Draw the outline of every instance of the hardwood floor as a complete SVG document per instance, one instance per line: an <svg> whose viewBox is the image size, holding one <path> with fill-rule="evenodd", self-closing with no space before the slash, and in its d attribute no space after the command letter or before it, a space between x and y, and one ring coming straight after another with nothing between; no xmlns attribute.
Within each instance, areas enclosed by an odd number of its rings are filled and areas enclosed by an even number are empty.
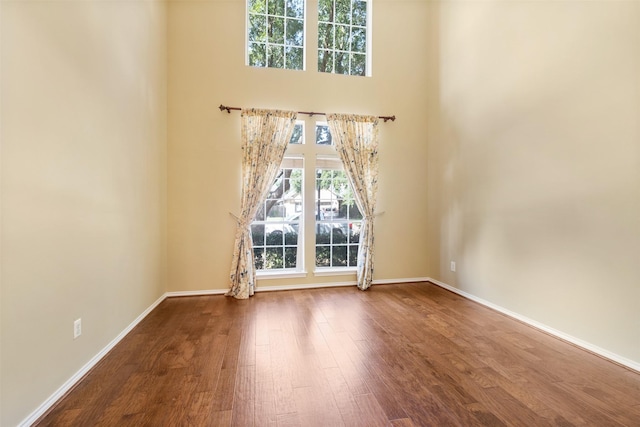
<svg viewBox="0 0 640 427"><path fill-rule="evenodd" d="M425 284L377 285L364 293L354 288L340 288L260 293L245 302L222 296L168 298L147 317L36 425L45 426L332 426L545 426L549 425L640 426L640 374L600 358L436 286Z"/></svg>

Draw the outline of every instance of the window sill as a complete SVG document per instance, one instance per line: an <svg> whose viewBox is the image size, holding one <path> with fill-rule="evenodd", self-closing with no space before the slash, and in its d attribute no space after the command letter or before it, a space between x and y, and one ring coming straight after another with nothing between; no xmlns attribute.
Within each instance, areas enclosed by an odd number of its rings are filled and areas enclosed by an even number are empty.
<svg viewBox="0 0 640 427"><path fill-rule="evenodd" d="M279 270L277 271L266 271L256 272L256 278L259 280L283 279L294 278L303 278L307 277L307 271L289 270L290 271L284 270Z"/></svg>
<svg viewBox="0 0 640 427"><path fill-rule="evenodd" d="M314 271L314 276L331 276L348 275L357 274L357 267L340 267L336 268L328 267L326 268L319 268Z"/></svg>

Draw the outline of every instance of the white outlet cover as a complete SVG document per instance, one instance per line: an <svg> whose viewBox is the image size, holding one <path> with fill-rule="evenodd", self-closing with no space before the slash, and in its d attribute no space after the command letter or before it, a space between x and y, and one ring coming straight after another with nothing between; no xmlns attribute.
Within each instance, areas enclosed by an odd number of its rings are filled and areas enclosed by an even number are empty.
<svg viewBox="0 0 640 427"><path fill-rule="evenodd" d="M79 318L74 321L74 339L78 338L82 333L81 323L81 319Z"/></svg>
<svg viewBox="0 0 640 427"><path fill-rule="evenodd" d="M456 271L456 265L455 261L451 261L450 266L451 271L454 272Z"/></svg>

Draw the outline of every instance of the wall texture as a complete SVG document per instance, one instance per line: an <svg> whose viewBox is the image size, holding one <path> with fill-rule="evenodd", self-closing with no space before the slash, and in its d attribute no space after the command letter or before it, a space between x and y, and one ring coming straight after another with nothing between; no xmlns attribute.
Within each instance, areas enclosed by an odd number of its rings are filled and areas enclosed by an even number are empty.
<svg viewBox="0 0 640 427"><path fill-rule="evenodd" d="M429 84L429 234L431 275L460 289L640 364L640 3L629 1L482 1L431 2L429 61L434 67ZM450 260L457 260L457 273L449 272Z"/></svg>
<svg viewBox="0 0 640 427"><path fill-rule="evenodd" d="M1 75L2 130L1 319L1 426L12 426L23 420L165 292L164 256L166 197L166 4L148 1L114 2L98 1L2 1L2 30ZM82 318L83 334L73 341L73 320Z"/></svg>
<svg viewBox="0 0 640 427"><path fill-rule="evenodd" d="M427 275L426 196L426 74L430 66L425 56L427 33L424 24L427 2L405 1L375 1L373 11L373 57L372 78L317 73L315 55L317 32L310 24L307 28L307 71L299 71L253 68L245 66L245 0L177 1L169 3L169 125L168 129L169 189L169 290L174 291L229 289L228 279L235 232L235 221L229 214L240 209L240 113L222 113L216 107L222 103L232 106L398 115L395 123L380 124L380 182L378 207L384 214L376 219L377 230L375 279L396 279L422 277ZM293 284L354 281L356 276L314 277L310 261L307 265L308 278L290 280L259 280L258 287ZM307 3L309 17L317 15L316 1ZM307 120L307 126L313 126L313 120Z"/></svg>

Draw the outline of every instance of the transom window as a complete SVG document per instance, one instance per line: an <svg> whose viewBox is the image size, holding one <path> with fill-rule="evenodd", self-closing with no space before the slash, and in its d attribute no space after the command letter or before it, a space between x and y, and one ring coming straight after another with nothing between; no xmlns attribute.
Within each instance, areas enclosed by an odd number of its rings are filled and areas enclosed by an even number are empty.
<svg viewBox="0 0 640 427"><path fill-rule="evenodd" d="M319 0L318 5L318 71L342 74L367 76L368 15L368 8L369 2L365 0Z"/></svg>
<svg viewBox="0 0 640 427"><path fill-rule="evenodd" d="M304 0L248 0L248 64L257 67L269 67L300 70L304 69L304 19L305 15Z"/></svg>
<svg viewBox="0 0 640 427"><path fill-rule="evenodd" d="M317 16L308 17L305 10L305 0L247 0L247 64L251 66L299 70L305 70L305 28L308 23L317 28L318 40L317 59L318 71L330 73L365 76L370 74L370 47L371 43L370 28L371 0L317 0L318 12Z"/></svg>

